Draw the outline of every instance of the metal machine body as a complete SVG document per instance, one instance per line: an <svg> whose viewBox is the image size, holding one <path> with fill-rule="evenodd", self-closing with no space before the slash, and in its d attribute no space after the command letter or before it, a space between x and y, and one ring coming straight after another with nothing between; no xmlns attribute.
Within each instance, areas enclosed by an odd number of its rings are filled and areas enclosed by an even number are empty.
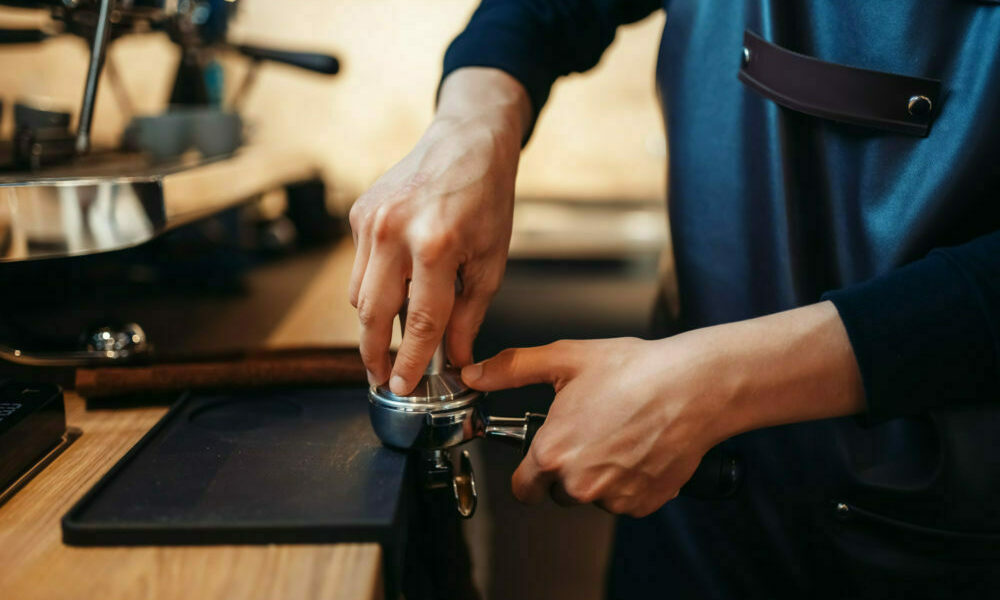
<svg viewBox="0 0 1000 600"><path fill-rule="evenodd" d="M95 168L68 167L25 179L18 175L0 175L0 263L82 255L119 250L146 242L167 231L242 203L264 190L278 188L289 183L317 178L321 169L309 156L294 152L275 151L262 147L248 149L224 160L185 162L154 166L123 162L99 165ZM221 180L229 183L220 187Z"/></svg>

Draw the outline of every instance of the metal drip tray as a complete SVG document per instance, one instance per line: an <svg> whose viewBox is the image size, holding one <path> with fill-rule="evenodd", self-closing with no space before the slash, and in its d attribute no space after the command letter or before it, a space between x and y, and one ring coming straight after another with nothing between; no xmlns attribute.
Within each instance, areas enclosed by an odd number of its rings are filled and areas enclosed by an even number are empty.
<svg viewBox="0 0 1000 600"><path fill-rule="evenodd" d="M41 173L0 175L0 262L22 261L110 252L141 244L167 231L246 201L265 191L317 177L319 169L314 160L299 152L263 147L248 147L230 157L208 161L186 160L152 167L133 158L111 156L102 161L67 167Z"/></svg>

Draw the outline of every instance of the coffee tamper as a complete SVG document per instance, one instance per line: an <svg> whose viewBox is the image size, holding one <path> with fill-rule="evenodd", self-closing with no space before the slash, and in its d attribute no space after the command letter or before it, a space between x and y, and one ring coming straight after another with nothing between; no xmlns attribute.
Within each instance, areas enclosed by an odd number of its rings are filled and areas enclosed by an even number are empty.
<svg viewBox="0 0 1000 600"><path fill-rule="evenodd" d="M457 471L453 468L448 449L480 437L499 439L518 446L525 453L538 429L544 421L545 415L528 412L522 417L497 417L486 414L481 403L486 394L469 388L462 382L459 369L447 363L444 341L436 350L423 376L411 394L402 396L394 394L386 384L371 387L369 393L369 413L374 432L385 445L402 450L420 452L425 469L425 485L431 488L450 485L453 489L458 513L465 518L470 517L476 508L477 496L474 475L468 451L462 451Z"/></svg>
<svg viewBox="0 0 1000 600"><path fill-rule="evenodd" d="M420 452L425 469L424 486L430 489L452 487L459 515L468 518L474 513L477 501L475 479L468 451L462 451L457 472L452 466L449 449L476 438L492 438L514 444L525 455L535 435L544 422L546 415L528 412L522 417L499 417L487 414L483 405L484 393L469 388L462 382L459 369L447 363L444 341L436 350L423 376L411 394L402 396L394 394L385 383L369 389L369 410L371 423L378 438L387 446L401 450ZM743 475L742 461L719 446L708 452L691 478L680 492L687 496L706 498L721 498L731 495L739 486ZM400 314L401 323L405 323L405 312Z"/></svg>

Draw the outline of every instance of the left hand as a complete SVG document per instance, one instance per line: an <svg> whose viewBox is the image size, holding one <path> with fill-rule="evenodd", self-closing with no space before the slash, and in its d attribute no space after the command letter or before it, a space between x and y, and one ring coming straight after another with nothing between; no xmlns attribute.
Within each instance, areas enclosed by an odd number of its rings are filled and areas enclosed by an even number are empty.
<svg viewBox="0 0 1000 600"><path fill-rule="evenodd" d="M464 383L483 392L549 382L557 392L547 418L511 481L514 495L525 503L538 503L549 493L560 504L594 503L608 511L642 518L676 496L710 448L737 433L765 426L858 413L864 408L863 388L853 352L835 307L826 302L752 320L706 328L655 341L628 338L582 341L559 341L543 347L505 350L492 359L462 369Z"/></svg>
<svg viewBox="0 0 1000 600"><path fill-rule="evenodd" d="M645 516L673 498L694 471L705 452L725 437L715 425L724 404L714 390L710 366L690 357L670 356L669 343L628 338L605 340L561 341L543 347L507 350L482 364L482 375L475 377L474 366L463 369L465 383L486 391L543 382L553 384L557 394L544 425L539 430L526 456L512 477L513 494L524 503L538 503L550 492L559 504L595 503L609 512Z"/></svg>

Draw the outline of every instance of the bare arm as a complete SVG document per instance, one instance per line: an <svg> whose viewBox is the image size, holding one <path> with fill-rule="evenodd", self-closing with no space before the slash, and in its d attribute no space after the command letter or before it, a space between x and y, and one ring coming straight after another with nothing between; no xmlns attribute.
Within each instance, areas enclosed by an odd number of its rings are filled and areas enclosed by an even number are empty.
<svg viewBox="0 0 1000 600"><path fill-rule="evenodd" d="M836 308L829 301L755 319L701 329L656 341L627 338L606 340L562 341L544 347L506 350L492 359L463 368L464 381L479 390L493 390L550 382L558 392L548 416L512 480L515 496L526 502L539 502L550 492L559 503L595 503L612 512L644 517L675 496L709 448L738 433L780 424L855 414L864 411L864 392L852 349Z"/></svg>

